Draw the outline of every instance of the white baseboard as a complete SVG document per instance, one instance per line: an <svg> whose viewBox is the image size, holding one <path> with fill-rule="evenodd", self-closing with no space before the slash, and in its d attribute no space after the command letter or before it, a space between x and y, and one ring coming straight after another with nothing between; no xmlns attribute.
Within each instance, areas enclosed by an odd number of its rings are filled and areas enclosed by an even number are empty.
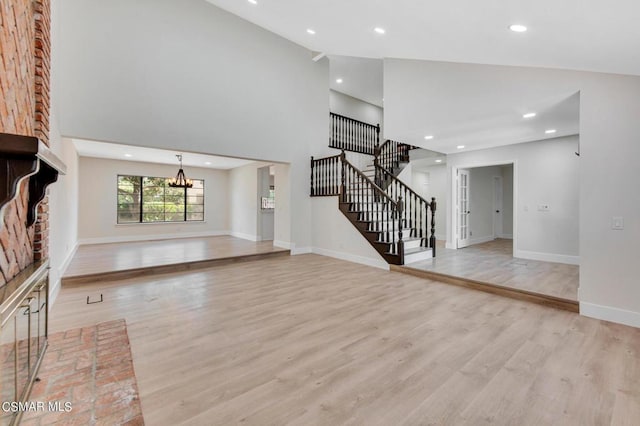
<svg viewBox="0 0 640 426"><path fill-rule="evenodd" d="M388 263L381 259L380 260L351 254L349 253L339 252L331 250L315 247L313 247L312 252L315 254L321 255L351 262L365 265L382 269L389 271L390 268Z"/></svg>
<svg viewBox="0 0 640 426"><path fill-rule="evenodd" d="M59 276L62 277L66 271L74 256L77 251L79 244L77 241L63 262L62 265L60 265L58 269L59 273Z"/></svg>
<svg viewBox="0 0 640 426"><path fill-rule="evenodd" d="M589 317L593 318L617 323L640 328L640 313L621 309L584 302L580 302L580 314Z"/></svg>
<svg viewBox="0 0 640 426"><path fill-rule="evenodd" d="M58 278L55 283L51 284L50 282L49 297L49 305L48 309L50 310L54 304L57 297L60 291L61 287L61 280L68 267L77 251L79 245L77 241L71 250L67 255L62 264L57 268L58 272L57 276Z"/></svg>
<svg viewBox="0 0 640 426"><path fill-rule="evenodd" d="M291 243L291 255L296 255L307 254L312 253L312 248L310 247L296 247L295 243Z"/></svg>
<svg viewBox="0 0 640 426"><path fill-rule="evenodd" d="M565 255L549 253L534 252L530 251L520 250L514 250L514 257L519 258L527 259L550 262L561 263L575 265L579 265L580 261L580 257L578 256Z"/></svg>
<svg viewBox="0 0 640 426"><path fill-rule="evenodd" d="M128 242L149 241L184 238L231 235L230 231L223 231L197 232L184 232L168 234L142 235L118 236L87 238L82 238L78 240L78 245L102 244L111 243Z"/></svg>
<svg viewBox="0 0 640 426"><path fill-rule="evenodd" d="M273 246L287 249L291 250L292 245L290 242L278 240L273 240Z"/></svg>
<svg viewBox="0 0 640 426"><path fill-rule="evenodd" d="M49 297L48 312L51 312L51 310L54 304L61 289L61 279L59 279L52 285L50 285L49 293Z"/></svg>
<svg viewBox="0 0 640 426"><path fill-rule="evenodd" d="M243 239L251 241L259 241L259 239L257 235L255 235L244 233L232 231L231 230L230 235L234 237Z"/></svg>
<svg viewBox="0 0 640 426"><path fill-rule="evenodd" d="M504 239L513 239L513 234L503 234L499 235L499 238Z"/></svg>
<svg viewBox="0 0 640 426"><path fill-rule="evenodd" d="M478 237L472 238L469 240L469 245L481 244L484 243L492 241L495 239L494 236L486 236L482 237Z"/></svg>

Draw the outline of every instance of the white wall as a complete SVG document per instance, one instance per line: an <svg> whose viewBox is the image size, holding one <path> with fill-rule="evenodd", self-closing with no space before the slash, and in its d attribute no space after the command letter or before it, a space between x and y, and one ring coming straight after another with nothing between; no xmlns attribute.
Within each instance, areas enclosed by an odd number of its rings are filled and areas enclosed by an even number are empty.
<svg viewBox="0 0 640 426"><path fill-rule="evenodd" d="M637 142L640 131L640 121L637 117L640 106L640 77L536 68L514 67L451 63L447 64L385 58L384 65L385 131L396 133L408 127L402 111L412 110L419 114L427 113L419 107L424 101L423 95L434 81L451 81L503 87L509 90L520 87L540 88L541 92L570 93L580 92L580 158L575 160L579 163L579 235L580 279L579 298L583 314L599 318L640 326L640 288L637 284L636 269L637 237L640 233L640 198L629 195L636 193L636 163L640 155L640 146ZM624 230L612 230L611 223L614 216L624 218ZM557 159L549 157L544 168L537 173L541 176L556 166ZM514 213L516 220L522 215Z"/></svg>
<svg viewBox="0 0 640 426"><path fill-rule="evenodd" d="M516 226L514 230L514 255L518 257L570 263L579 263L579 158L574 155L578 145L578 136L548 140L449 155L447 159L449 188L447 202L447 216L452 223L455 200L450 196L455 193L453 171L457 168L469 168L515 162L514 177L517 202ZM447 242L454 242L454 230L448 222L447 233ZM551 207L548 211L538 211L538 205L547 204ZM490 173L500 175L500 170L492 168ZM488 191L488 203L492 203L492 192Z"/></svg>
<svg viewBox="0 0 640 426"><path fill-rule="evenodd" d="M274 212L274 239L273 244L276 246L291 249L296 249L291 243L291 220L290 177L290 165L286 164L274 164L275 207ZM300 251L306 251L310 250L311 241L308 247Z"/></svg>
<svg viewBox="0 0 640 426"><path fill-rule="evenodd" d="M338 196L312 198L313 243L312 252L323 255L389 270L388 264L359 232L338 208Z"/></svg>
<svg viewBox="0 0 640 426"><path fill-rule="evenodd" d="M49 225L50 297L49 310L53 305L60 289L61 278L72 258L77 246L78 198L78 156L70 139L61 138L58 122L58 102L59 98L58 69L60 62L59 55L59 0L52 0L51 5L51 59L52 63L51 72L50 129L49 137L50 148L65 164L67 168L66 175L60 175L57 182L51 185L48 190L49 206Z"/></svg>
<svg viewBox="0 0 640 426"><path fill-rule="evenodd" d="M290 242L303 247L310 245L309 157L328 144L329 80L328 59L312 62L310 51L201 0L153 0L127 1L69 0L62 3L60 124L62 134L67 136L192 152L210 153L238 157L290 163Z"/></svg>
<svg viewBox="0 0 640 426"><path fill-rule="evenodd" d="M373 125L379 124L382 128L383 122L383 109L376 105L371 104L361 100L334 90L330 90L330 95L329 99L330 103L330 111L334 113L352 118ZM381 139L383 134L381 130Z"/></svg>
<svg viewBox="0 0 640 426"><path fill-rule="evenodd" d="M436 212L435 216L436 228L436 239L441 240L446 240L446 224L447 220L446 207L447 179L447 170L445 164L431 166L418 168L413 167L412 182L412 188L420 195L428 201L430 201L432 196L436 198Z"/></svg>
<svg viewBox="0 0 640 426"><path fill-rule="evenodd" d="M259 207L257 199L258 189L258 169L253 163L245 166L235 168L229 171L229 188L231 188L229 195L229 210L231 235L241 238L248 239L254 241L258 241L258 213Z"/></svg>
<svg viewBox="0 0 640 426"><path fill-rule="evenodd" d="M59 176L57 182L51 185L48 190L49 206L49 242L50 272L50 281L51 307L60 288L60 281L76 250L78 238L78 173L79 167L77 154L71 140L60 138L59 136L50 138L51 149L62 159L67 168L66 174ZM57 125L52 119L51 135L55 133Z"/></svg>
<svg viewBox="0 0 640 426"><path fill-rule="evenodd" d="M146 224L117 224L117 174L160 177L175 177L176 167L168 165L83 157L79 158L79 196L78 237L81 244L158 239L163 238L217 235L227 234L230 228L228 208L229 200L229 171L190 167L184 169L187 176L193 179L204 179L205 193L205 222L162 223ZM255 201L255 180L252 196Z"/></svg>

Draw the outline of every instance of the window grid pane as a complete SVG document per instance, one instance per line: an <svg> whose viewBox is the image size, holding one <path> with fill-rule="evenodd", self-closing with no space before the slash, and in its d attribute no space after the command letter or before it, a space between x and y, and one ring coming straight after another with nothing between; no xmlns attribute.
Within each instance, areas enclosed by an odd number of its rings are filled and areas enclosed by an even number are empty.
<svg viewBox="0 0 640 426"><path fill-rule="evenodd" d="M204 221L204 180L193 180L193 188L173 188L168 185L170 178L138 176L119 175L117 181L117 223L142 223L167 222Z"/></svg>

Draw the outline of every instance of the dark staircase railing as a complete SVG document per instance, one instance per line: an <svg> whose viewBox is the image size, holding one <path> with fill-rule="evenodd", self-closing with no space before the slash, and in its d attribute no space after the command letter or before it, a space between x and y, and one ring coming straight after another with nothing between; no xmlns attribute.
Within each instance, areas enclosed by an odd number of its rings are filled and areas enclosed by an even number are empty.
<svg viewBox="0 0 640 426"><path fill-rule="evenodd" d="M340 194L341 178L341 162L342 154L330 157L317 159L311 158L310 196L331 196Z"/></svg>
<svg viewBox="0 0 640 426"><path fill-rule="evenodd" d="M381 146L379 142L380 126L366 123L330 112L331 128L329 146L343 151L340 155L317 159L311 157L310 196L339 196L339 209L382 256L388 262L394 264L404 264L406 256L413 255L413 260L419 259L418 252L431 251L434 258L436 253L435 224L436 201L433 197L429 203L396 177L410 160L408 152L419 147L387 139ZM346 159L345 150L374 156L373 166L364 173Z"/></svg>
<svg viewBox="0 0 640 426"><path fill-rule="evenodd" d="M385 192L392 199L397 201L400 200L404 203L401 218L406 227L410 228L413 232L407 237L420 239L420 247L426 247L431 248L433 258L436 254L435 219L436 201L434 196L429 202L417 193L395 176L388 170L376 163L375 183L380 187L384 187L379 182L384 182L386 187Z"/></svg>
<svg viewBox="0 0 640 426"><path fill-rule="evenodd" d="M375 155L376 148L378 148L380 140L380 128L379 124L375 125L370 124L334 113L330 113L330 132L329 147L370 155Z"/></svg>
<svg viewBox="0 0 640 426"><path fill-rule="evenodd" d="M383 168L390 173L391 176L398 176L398 175L410 160L410 151L413 149L417 149L419 147L391 140L388 140L379 147L374 155L374 163ZM383 179L384 176L376 174L376 183L384 189L389 182L389 180Z"/></svg>
<svg viewBox="0 0 640 426"><path fill-rule="evenodd" d="M404 254L403 237L404 233L410 232L403 223L403 200L394 200L383 190L347 160L344 152L338 156L311 160L311 196L318 196L339 195L339 209L387 262L400 265L404 263ZM338 174L340 185L336 188L334 178Z"/></svg>

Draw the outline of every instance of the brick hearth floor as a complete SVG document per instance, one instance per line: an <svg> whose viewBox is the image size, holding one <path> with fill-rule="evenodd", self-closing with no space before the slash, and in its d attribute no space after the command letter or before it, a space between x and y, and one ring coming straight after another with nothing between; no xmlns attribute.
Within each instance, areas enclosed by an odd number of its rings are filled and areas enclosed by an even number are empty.
<svg viewBox="0 0 640 426"><path fill-rule="evenodd" d="M70 402L72 409L68 412L44 411L25 412L20 425L24 426L57 424L72 425L124 425L131 426L144 425L125 320L121 319L102 323L98 325L70 330L49 335L49 345L38 375L40 381L34 383L29 401L42 401L48 406L49 402L59 402L62 408L65 402Z"/></svg>

